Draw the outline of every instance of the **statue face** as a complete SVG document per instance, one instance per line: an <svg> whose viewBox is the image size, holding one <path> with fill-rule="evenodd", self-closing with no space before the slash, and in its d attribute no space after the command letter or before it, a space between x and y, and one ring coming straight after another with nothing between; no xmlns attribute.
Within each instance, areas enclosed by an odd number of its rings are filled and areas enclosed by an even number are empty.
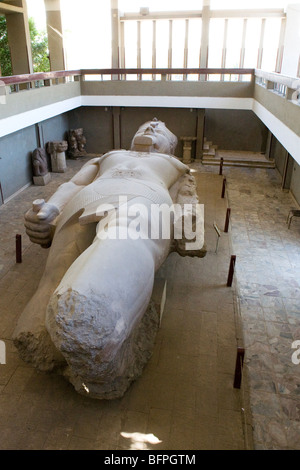
<svg viewBox="0 0 300 470"><path fill-rule="evenodd" d="M132 144L132 150L138 150L142 147L148 147L148 152L157 152L170 154L174 153L177 142L176 136L169 131L163 122L155 120L148 122L141 126L135 135Z"/></svg>
<svg viewBox="0 0 300 470"><path fill-rule="evenodd" d="M73 131L75 136L78 138L82 136L83 134L83 128L79 128Z"/></svg>
<svg viewBox="0 0 300 470"><path fill-rule="evenodd" d="M142 136L143 134L146 135L154 135L155 133L155 131L154 126L153 128L150 124L142 133L141 131Z"/></svg>
<svg viewBox="0 0 300 470"><path fill-rule="evenodd" d="M62 141L63 142L58 143L57 148L57 152L63 152L67 150L68 146L66 142Z"/></svg>

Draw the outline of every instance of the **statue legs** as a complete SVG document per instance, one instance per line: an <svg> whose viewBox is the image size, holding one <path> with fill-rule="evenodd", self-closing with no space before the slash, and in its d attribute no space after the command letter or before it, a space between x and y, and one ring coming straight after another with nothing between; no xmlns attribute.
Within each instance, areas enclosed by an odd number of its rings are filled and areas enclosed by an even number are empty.
<svg viewBox="0 0 300 470"><path fill-rule="evenodd" d="M144 366L151 356L159 321L158 315L150 301L154 282L154 275L158 265L164 260L169 249L170 240L132 239L114 239L100 240L97 236L93 243L72 264L51 297L47 310L46 325L54 344L66 359L68 366L63 372L78 392L97 398L114 398L122 396L132 381L140 375Z"/></svg>
<svg viewBox="0 0 300 470"><path fill-rule="evenodd" d="M45 318L46 310L49 299L67 270L78 256L89 246L95 235L95 224L82 227L76 222L70 222L55 236L51 247L43 275L36 291L22 313L19 319L13 335L14 342L22 358L27 362L31 363L41 370L50 370L57 366L61 365L65 360L59 351L55 348L45 327Z"/></svg>
<svg viewBox="0 0 300 470"><path fill-rule="evenodd" d="M170 248L170 239L134 239L135 229L129 229L127 239L101 239L96 235L96 223L80 226L77 214L55 234L43 276L35 294L27 305L20 318L14 334L14 341L25 361L30 362L41 370L50 370L58 366L78 392L97 398L115 398L123 395L132 381L142 373L143 368L151 356L159 322L159 317L151 300L155 272L168 255ZM146 211L143 215L144 227L150 223L149 218L151 202L142 197L132 199L128 205L142 204ZM125 230L134 218L123 217L119 214L116 220L118 226Z"/></svg>

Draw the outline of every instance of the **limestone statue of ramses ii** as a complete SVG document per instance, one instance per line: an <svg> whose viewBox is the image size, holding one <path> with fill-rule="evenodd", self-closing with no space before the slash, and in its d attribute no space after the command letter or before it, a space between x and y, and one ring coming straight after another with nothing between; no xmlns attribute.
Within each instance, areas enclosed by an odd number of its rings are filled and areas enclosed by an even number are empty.
<svg viewBox="0 0 300 470"><path fill-rule="evenodd" d="M36 291L20 317L14 333L14 341L23 359L41 370L60 370L78 391L91 397L110 399L122 396L130 385L141 373L151 354L159 320L151 299L155 274L173 249L182 255L203 256L204 231L195 250L185 252L181 239L177 242L170 236L149 237L138 234L137 226L150 229L159 234L158 217L150 217L152 205L170 207L174 204L197 203L195 182L187 166L173 156L178 138L161 122L155 119L140 127L133 139L130 150L114 150L99 157L90 159L71 180L61 185L48 201L28 211L25 215L26 231L32 242L45 247L51 245L44 272ZM140 208L137 225L136 207Z"/></svg>

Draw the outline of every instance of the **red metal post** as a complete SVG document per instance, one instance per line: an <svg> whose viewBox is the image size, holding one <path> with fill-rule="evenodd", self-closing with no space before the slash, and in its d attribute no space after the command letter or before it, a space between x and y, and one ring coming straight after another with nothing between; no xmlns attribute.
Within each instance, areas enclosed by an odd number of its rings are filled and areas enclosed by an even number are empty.
<svg viewBox="0 0 300 470"><path fill-rule="evenodd" d="M224 178L223 181L222 189L221 198L224 198L225 194L226 184L226 178Z"/></svg>
<svg viewBox="0 0 300 470"><path fill-rule="evenodd" d="M228 208L226 214L226 218L225 222L224 231L226 234L228 231L228 229L230 217L231 210L232 209Z"/></svg>
<svg viewBox="0 0 300 470"><path fill-rule="evenodd" d="M240 389L242 376L242 370L244 359L245 352L244 348L238 347L237 350L236 362L234 380L234 388Z"/></svg>
<svg viewBox="0 0 300 470"><path fill-rule="evenodd" d="M227 281L227 286L230 287L231 287L233 278L234 270L236 259L236 255L232 255L231 257L229 269Z"/></svg>
<svg viewBox="0 0 300 470"><path fill-rule="evenodd" d="M20 234L17 234L16 237L16 263L22 263L22 238Z"/></svg>
<svg viewBox="0 0 300 470"><path fill-rule="evenodd" d="M223 167L224 160L223 157L221 157L220 162L219 175L222 175Z"/></svg>

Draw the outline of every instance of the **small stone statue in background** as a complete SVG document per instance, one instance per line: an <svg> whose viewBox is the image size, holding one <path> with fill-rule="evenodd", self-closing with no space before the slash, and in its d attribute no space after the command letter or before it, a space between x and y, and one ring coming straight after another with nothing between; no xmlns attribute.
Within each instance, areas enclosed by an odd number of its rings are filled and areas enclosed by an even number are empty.
<svg viewBox="0 0 300 470"><path fill-rule="evenodd" d="M55 172L60 173L65 172L67 167L66 164L66 157L65 153L68 148L68 142L66 141L56 141L52 142L48 142L47 147L47 152L50 154L51 158L51 162L52 172Z"/></svg>
<svg viewBox="0 0 300 470"><path fill-rule="evenodd" d="M86 155L85 145L86 143L86 139L84 135L83 134L83 128L79 128L77 129L73 129L69 130L68 137L68 144L69 142L68 150L68 154L69 158L71 158L75 159Z"/></svg>
<svg viewBox="0 0 300 470"><path fill-rule="evenodd" d="M32 153L33 180L35 185L43 186L44 185L48 184L51 179L51 176L48 170L48 166L47 157L45 149L41 148L36 148Z"/></svg>

